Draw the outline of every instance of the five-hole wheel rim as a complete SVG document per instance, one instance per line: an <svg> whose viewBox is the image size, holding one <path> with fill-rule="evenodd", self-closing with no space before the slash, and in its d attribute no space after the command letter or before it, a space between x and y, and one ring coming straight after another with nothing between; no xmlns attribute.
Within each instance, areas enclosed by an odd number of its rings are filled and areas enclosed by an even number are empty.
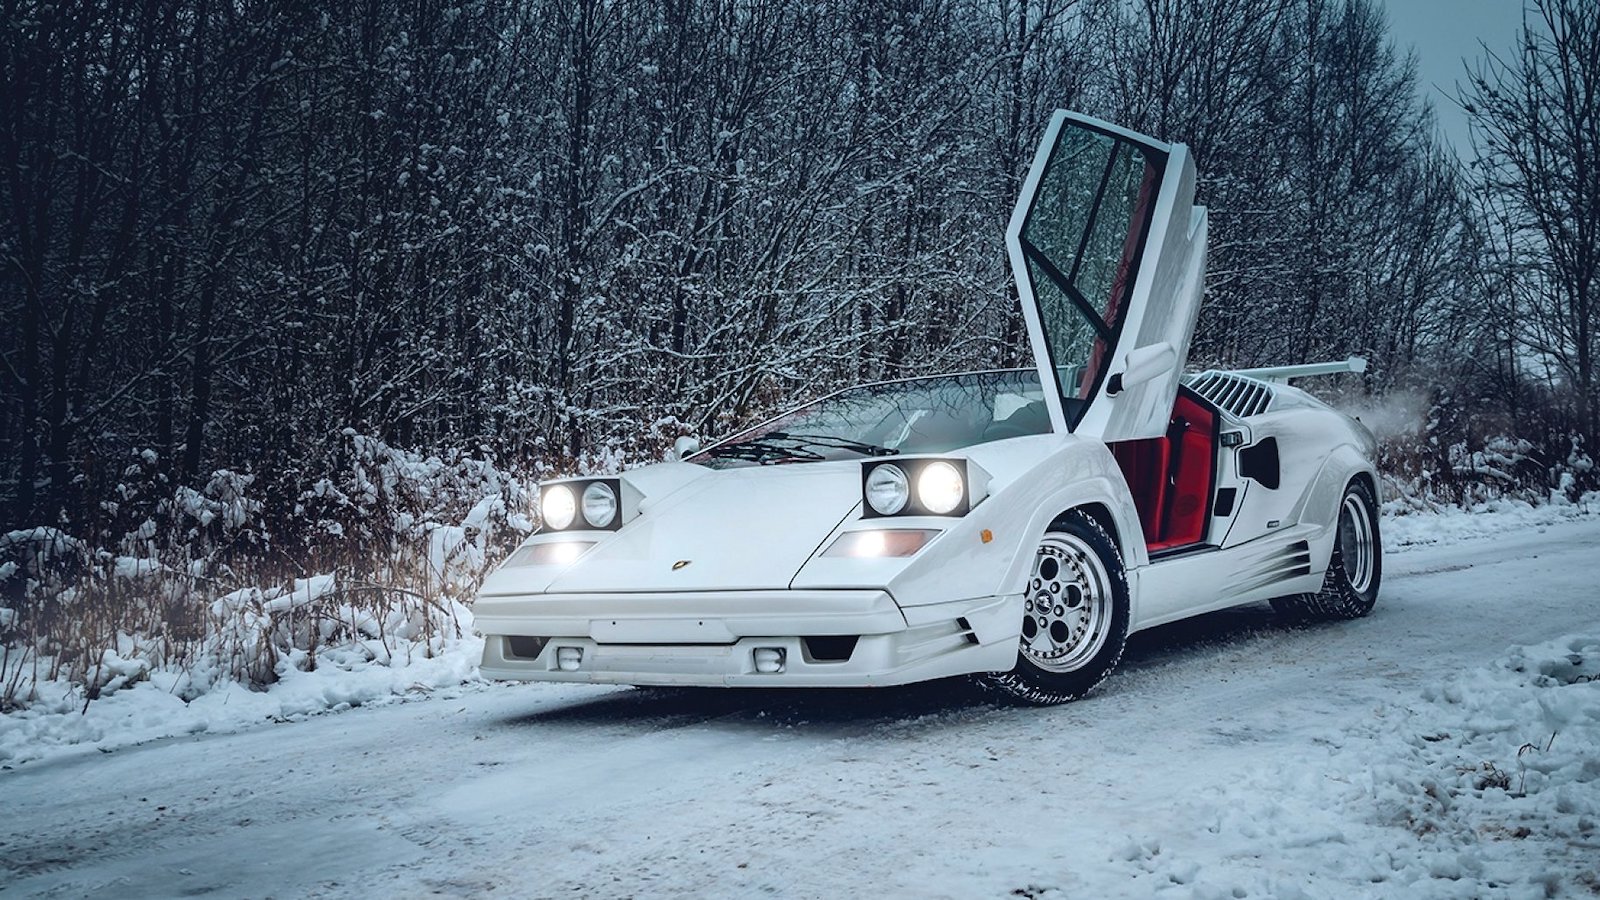
<svg viewBox="0 0 1600 900"><path fill-rule="evenodd" d="M1085 666L1105 645L1112 618L1112 594L1110 577L1098 556L1081 538L1069 533L1049 533L1042 540L1027 587L1021 646L1023 656L1041 669L1052 672L1070 672Z"/></svg>

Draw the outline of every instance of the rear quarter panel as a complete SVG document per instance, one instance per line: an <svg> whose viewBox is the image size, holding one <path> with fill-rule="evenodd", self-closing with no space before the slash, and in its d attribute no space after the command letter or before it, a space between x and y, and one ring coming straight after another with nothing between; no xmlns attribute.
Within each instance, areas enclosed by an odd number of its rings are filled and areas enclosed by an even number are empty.
<svg viewBox="0 0 1600 900"><path fill-rule="evenodd" d="M1245 420L1250 430L1250 447L1270 437L1278 440L1281 482L1275 490L1252 480L1241 501L1241 508L1223 542L1224 547L1236 546L1296 524L1329 524L1345 485L1358 471L1375 475L1371 460L1376 444L1362 426L1332 409L1318 406L1304 406L1269 412Z"/></svg>

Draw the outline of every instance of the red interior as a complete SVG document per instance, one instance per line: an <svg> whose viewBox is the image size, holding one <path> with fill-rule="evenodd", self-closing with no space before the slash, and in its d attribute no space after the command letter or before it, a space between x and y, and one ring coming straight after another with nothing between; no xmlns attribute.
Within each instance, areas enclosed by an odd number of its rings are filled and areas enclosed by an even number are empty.
<svg viewBox="0 0 1600 900"><path fill-rule="evenodd" d="M1139 249L1139 240L1142 235L1144 221L1156 187L1157 168L1147 160L1142 177L1137 204L1129 223L1129 230L1125 236L1119 263L1106 303L1103 322L1115 332L1121 313L1122 302L1129 288L1128 279L1132 262ZM1088 398L1108 347L1104 339L1096 337L1081 379L1079 396L1084 399Z"/></svg>
<svg viewBox="0 0 1600 900"><path fill-rule="evenodd" d="M1130 487L1150 552L1198 543L1204 539L1215 464L1216 419L1212 411L1185 391L1180 389L1166 436L1157 438L1112 443L1110 447Z"/></svg>

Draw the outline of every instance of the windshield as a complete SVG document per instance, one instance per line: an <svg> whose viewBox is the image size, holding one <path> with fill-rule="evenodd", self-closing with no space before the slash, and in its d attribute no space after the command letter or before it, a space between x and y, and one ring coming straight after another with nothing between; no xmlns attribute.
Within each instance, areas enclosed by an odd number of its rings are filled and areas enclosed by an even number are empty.
<svg viewBox="0 0 1600 900"><path fill-rule="evenodd" d="M694 454L687 461L715 468L743 465L781 464L903 454L938 453L1005 438L1050 432L1038 371L1031 369L932 377L857 387L841 391Z"/></svg>

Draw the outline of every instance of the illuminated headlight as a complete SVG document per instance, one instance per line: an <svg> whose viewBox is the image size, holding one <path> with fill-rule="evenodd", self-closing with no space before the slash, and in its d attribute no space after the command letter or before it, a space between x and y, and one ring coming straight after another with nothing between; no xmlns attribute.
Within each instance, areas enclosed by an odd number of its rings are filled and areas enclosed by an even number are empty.
<svg viewBox="0 0 1600 900"><path fill-rule="evenodd" d="M541 489L541 509L545 531L584 530L615 531L639 514L643 495L624 477L568 479L543 485Z"/></svg>
<svg viewBox="0 0 1600 900"><path fill-rule="evenodd" d="M576 515L576 502L572 489L565 485L559 484L546 487L541 496L541 512L544 522L553 530L564 530L572 525Z"/></svg>
<svg viewBox="0 0 1600 900"><path fill-rule="evenodd" d="M863 463L863 518L897 516L963 516L987 496L990 475L972 461L964 458L913 458L898 459L892 462L880 460Z"/></svg>
<svg viewBox="0 0 1600 900"><path fill-rule="evenodd" d="M941 460L932 462L923 467L917 478L917 498L920 504L931 513L938 515L949 515L964 504L966 497L965 476L953 464Z"/></svg>
<svg viewBox="0 0 1600 900"><path fill-rule="evenodd" d="M582 496L582 510L584 519L591 527L602 529L608 527L616 517L618 510L617 496L615 491L607 482L597 481L589 484L584 490Z"/></svg>
<svg viewBox="0 0 1600 900"><path fill-rule="evenodd" d="M871 469L865 478L864 492L867 505L879 515L888 516L898 513L905 507L910 495L908 479L904 471L894 464L884 464Z"/></svg>

